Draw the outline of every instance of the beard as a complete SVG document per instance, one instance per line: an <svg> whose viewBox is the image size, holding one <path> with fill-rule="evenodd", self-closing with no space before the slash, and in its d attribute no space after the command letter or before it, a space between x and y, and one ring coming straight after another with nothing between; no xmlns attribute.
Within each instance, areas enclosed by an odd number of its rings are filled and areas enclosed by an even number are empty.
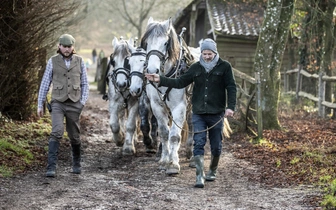
<svg viewBox="0 0 336 210"><path fill-rule="evenodd" d="M68 59L68 58L72 57L73 53L73 51L69 53L70 54L66 56L65 53L64 55L60 49L60 52L59 52L63 57Z"/></svg>

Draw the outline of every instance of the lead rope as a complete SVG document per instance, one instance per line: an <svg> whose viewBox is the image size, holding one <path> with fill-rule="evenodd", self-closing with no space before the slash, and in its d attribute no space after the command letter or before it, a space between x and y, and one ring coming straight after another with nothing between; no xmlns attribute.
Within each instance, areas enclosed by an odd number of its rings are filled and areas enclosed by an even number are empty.
<svg viewBox="0 0 336 210"><path fill-rule="evenodd" d="M222 121L223 121L225 117L223 117L225 116L221 117L219 121L218 121L213 125L211 126L206 129L199 131L195 132L193 131L189 131L187 132L193 134L194 134L206 132L210 130ZM173 123L179 128L184 131L187 131L187 130L182 128L178 125L177 124L173 119L171 115L169 114L168 114Z"/></svg>
<svg viewBox="0 0 336 210"><path fill-rule="evenodd" d="M168 114L169 120L170 118L172 122L180 129L184 131L187 131L188 133L195 134L209 131L211 129L216 126L216 125L222 121L224 122L224 120L225 116L221 117L215 124L206 129L199 131L196 132L192 131L191 131L184 129L175 122L171 114L170 115L170 111L167 106L166 102L162 99L160 95L161 93L161 91L154 85L153 85L157 91L158 94L160 99L165 105L164 107L166 111Z"/></svg>

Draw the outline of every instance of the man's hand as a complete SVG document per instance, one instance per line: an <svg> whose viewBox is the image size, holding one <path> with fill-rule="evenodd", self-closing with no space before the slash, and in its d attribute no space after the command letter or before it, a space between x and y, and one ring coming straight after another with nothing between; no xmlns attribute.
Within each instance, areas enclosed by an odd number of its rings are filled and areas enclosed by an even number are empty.
<svg viewBox="0 0 336 210"><path fill-rule="evenodd" d="M44 114L43 108L39 108L38 107L37 112L38 117L42 117Z"/></svg>
<svg viewBox="0 0 336 210"><path fill-rule="evenodd" d="M226 109L224 117L233 117L234 113L234 111L230 109Z"/></svg>
<svg viewBox="0 0 336 210"><path fill-rule="evenodd" d="M160 82L160 76L157 74L147 74L146 72L145 76L149 81L158 82Z"/></svg>

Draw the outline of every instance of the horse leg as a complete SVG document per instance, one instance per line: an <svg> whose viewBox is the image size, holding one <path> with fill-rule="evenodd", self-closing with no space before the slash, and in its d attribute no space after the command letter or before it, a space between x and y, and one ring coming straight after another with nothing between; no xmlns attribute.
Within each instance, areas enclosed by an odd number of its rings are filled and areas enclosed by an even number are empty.
<svg viewBox="0 0 336 210"><path fill-rule="evenodd" d="M117 112L118 108L116 107L110 107L110 118L109 123L112 133L112 137L117 146L122 147L124 143L124 138L123 133L120 127L118 111Z"/></svg>
<svg viewBox="0 0 336 210"><path fill-rule="evenodd" d="M188 160L189 158L189 167L195 168L196 166L193 155L193 131L192 116L192 112L191 110L187 110L187 121L189 133L188 131L188 138L186 144L186 156Z"/></svg>
<svg viewBox="0 0 336 210"><path fill-rule="evenodd" d="M155 153L156 151L157 131L157 124L156 119L153 115L152 120L152 130L151 135L149 135L151 128L149 122L149 118L150 110L149 101L145 92L144 91L140 98L139 103L139 112L141 121L140 128L143 135L143 143L145 144L147 153ZM153 128L153 116L156 122Z"/></svg>
<svg viewBox="0 0 336 210"><path fill-rule="evenodd" d="M156 149L158 142L158 123L156 118L153 114L151 117L151 133L152 143L155 147ZM162 145L160 141L159 145L158 150L157 148L156 155L156 156L158 160L161 156L162 150Z"/></svg>
<svg viewBox="0 0 336 210"><path fill-rule="evenodd" d="M161 142L162 150L160 159L158 163L159 163L159 169L162 170L166 170L166 168L169 162L169 142L168 140L169 136L168 117L166 113L162 104L156 104L155 102L151 101L151 105L154 116L155 114L156 119L161 119L157 121L158 123L158 132L159 136L158 136Z"/></svg>
<svg viewBox="0 0 336 210"><path fill-rule="evenodd" d="M183 125L185 120L186 108L185 103L180 103L179 105L175 106L171 113L172 113L173 120L169 135L169 146L170 150L169 157L169 163L166 170L166 174L170 175L174 174L178 174L180 172L179 157L178 151L179 151L181 140L181 129Z"/></svg>
<svg viewBox="0 0 336 210"><path fill-rule="evenodd" d="M158 163L159 163L159 169L162 170L166 170L169 163L169 153L170 155L169 143L168 138L169 140L169 136L168 119L166 123L158 123L159 135L159 137L161 141L161 146L162 150L160 159Z"/></svg>
<svg viewBox="0 0 336 210"><path fill-rule="evenodd" d="M128 106L129 107L128 111L128 115L126 123L125 137L125 141L123 147L122 153L124 156L129 155L134 155L136 152L134 140L134 136L136 128L136 122L138 107L138 101L133 98L131 99L130 100Z"/></svg>

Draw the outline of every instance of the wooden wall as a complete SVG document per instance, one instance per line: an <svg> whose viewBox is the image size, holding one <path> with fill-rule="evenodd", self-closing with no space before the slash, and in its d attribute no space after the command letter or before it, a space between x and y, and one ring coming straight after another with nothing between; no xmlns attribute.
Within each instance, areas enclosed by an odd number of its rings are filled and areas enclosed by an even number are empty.
<svg viewBox="0 0 336 210"><path fill-rule="evenodd" d="M216 40L217 48L221 58L225 59L231 63L232 67L250 76L254 77L253 67L254 63L254 59L257 46L257 40L252 40L227 37L222 36L218 35ZM288 49L286 49L283 57L281 71L289 70L290 66L290 63Z"/></svg>
<svg viewBox="0 0 336 210"><path fill-rule="evenodd" d="M230 62L233 68L235 68L251 76L255 74L252 71L255 52L257 45L257 41L255 40L242 40L230 38L229 37L217 36L216 42L217 44L217 49L220 55L220 57Z"/></svg>

